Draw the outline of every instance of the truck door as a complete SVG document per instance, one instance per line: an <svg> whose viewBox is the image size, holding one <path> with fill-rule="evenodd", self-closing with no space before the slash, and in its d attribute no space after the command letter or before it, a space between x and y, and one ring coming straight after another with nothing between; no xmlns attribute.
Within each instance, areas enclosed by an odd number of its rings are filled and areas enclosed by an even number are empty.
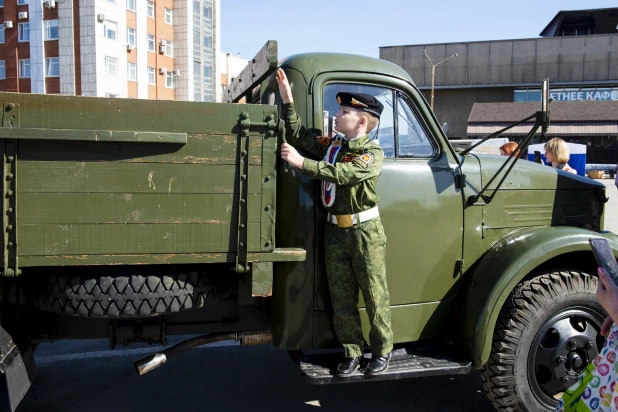
<svg viewBox="0 0 618 412"><path fill-rule="evenodd" d="M340 91L367 93L379 99L385 107L376 136L386 156L378 183L378 192L381 197L379 208L387 238L387 275L396 341L418 340L431 324L439 328L441 311L435 311L457 291L460 277L459 269L462 257L463 207L461 190L455 187L455 172L457 165L451 152L446 150L425 102L417 91L405 83L387 79L377 79L368 84L366 80L372 75L359 75L357 81L350 81L350 74L346 74L346 81L338 80L336 75L322 76L322 81L316 81L314 91L314 119L325 119L327 111L330 120L339 109L335 96ZM324 130L324 126L315 121L314 128ZM326 279L318 279L318 286Z"/></svg>

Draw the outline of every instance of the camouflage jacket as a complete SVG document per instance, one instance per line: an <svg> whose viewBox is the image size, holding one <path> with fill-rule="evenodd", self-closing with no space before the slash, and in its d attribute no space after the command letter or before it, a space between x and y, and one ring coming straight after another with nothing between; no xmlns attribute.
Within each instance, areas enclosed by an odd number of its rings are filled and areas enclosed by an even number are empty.
<svg viewBox="0 0 618 412"><path fill-rule="evenodd" d="M323 160L333 139L329 137L318 137L302 125L293 104L283 104L283 118L285 122L287 142L321 160L305 159L302 172L306 176L336 184L336 195L333 205L327 209L331 213L336 215L353 214L367 210L377 206L379 199L376 189L377 181L379 177L384 156L383 150L376 141L370 141L368 135L351 140L345 139L337 156L337 161L333 164Z"/></svg>

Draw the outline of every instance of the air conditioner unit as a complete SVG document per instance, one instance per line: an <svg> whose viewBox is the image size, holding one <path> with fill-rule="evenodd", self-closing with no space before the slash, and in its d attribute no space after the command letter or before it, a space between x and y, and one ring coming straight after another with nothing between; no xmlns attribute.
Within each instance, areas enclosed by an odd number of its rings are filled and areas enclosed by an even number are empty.
<svg viewBox="0 0 618 412"><path fill-rule="evenodd" d="M44 6L48 8L55 8L56 4L56 0L47 0L44 2Z"/></svg>
<svg viewBox="0 0 618 412"><path fill-rule="evenodd" d="M101 13L100 12L97 16L98 23L99 22L103 22L107 19L106 18L105 14Z"/></svg>
<svg viewBox="0 0 618 412"><path fill-rule="evenodd" d="M127 44L127 51L133 51L135 48L135 46L131 44Z"/></svg>
<svg viewBox="0 0 618 412"><path fill-rule="evenodd" d="M18 18L21 19L27 19L28 17L28 12L19 12L18 14Z"/></svg>
<svg viewBox="0 0 618 412"><path fill-rule="evenodd" d="M160 54L164 54L165 53L165 49L166 45L165 41L161 41L159 44L159 52Z"/></svg>
<svg viewBox="0 0 618 412"><path fill-rule="evenodd" d="M4 21L4 27L7 28L13 28L14 26L13 27L13 22L11 21Z"/></svg>
<svg viewBox="0 0 618 412"><path fill-rule="evenodd" d="M159 73L161 74L165 74L167 73L167 69L164 67L160 67L159 69Z"/></svg>
<svg viewBox="0 0 618 412"><path fill-rule="evenodd" d="M181 73L180 70L173 70L173 72L172 72L174 76L180 77Z"/></svg>

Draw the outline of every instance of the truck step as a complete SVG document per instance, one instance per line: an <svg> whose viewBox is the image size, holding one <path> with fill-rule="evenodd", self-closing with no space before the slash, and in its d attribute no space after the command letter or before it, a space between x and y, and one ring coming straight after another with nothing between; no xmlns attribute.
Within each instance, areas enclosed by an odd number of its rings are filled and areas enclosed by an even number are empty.
<svg viewBox="0 0 618 412"><path fill-rule="evenodd" d="M394 350L387 371L377 376L365 377L365 368L371 358L371 354L366 354L360 368L349 377L342 378L335 375L335 370L342 357L341 352L337 353L303 355L299 358L301 371L308 383L317 385L369 381L376 381L441 375L468 374L471 370L471 362L458 360L448 356L443 355L423 356L409 353L404 349Z"/></svg>

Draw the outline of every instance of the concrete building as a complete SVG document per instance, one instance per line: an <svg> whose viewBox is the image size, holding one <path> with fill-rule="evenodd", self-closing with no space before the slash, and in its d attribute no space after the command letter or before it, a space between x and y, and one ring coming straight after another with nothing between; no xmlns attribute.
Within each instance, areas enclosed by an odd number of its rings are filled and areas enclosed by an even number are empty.
<svg viewBox="0 0 618 412"><path fill-rule="evenodd" d="M220 81L217 90L216 97L216 101L221 102L223 94L227 89L228 86L233 79L238 76L247 65L249 61L240 57L240 54L234 55L230 53L219 52L217 56L217 78Z"/></svg>
<svg viewBox="0 0 618 412"><path fill-rule="evenodd" d="M588 162L593 163L616 163L618 159L618 122L614 113L618 113L618 8L592 10L560 11L541 33L540 38L383 47L379 49L381 58L396 63L406 70L430 101L432 68L423 51L436 63L452 55L458 55L435 67L435 85L434 110L440 122L449 124L449 138L479 138L501 128L525 107L532 111L515 120L521 120L539 109L531 102L540 102L540 84L545 77L550 79L550 94L555 100L550 107L561 116L553 119L548 137L561 136L564 140L588 144ZM506 135L514 140L519 140L525 135L524 128L519 128ZM603 117L593 115L601 100Z"/></svg>
<svg viewBox="0 0 618 412"><path fill-rule="evenodd" d="M215 101L215 59L219 36L219 0L24 0L0 0L0 91L150 99Z"/></svg>

